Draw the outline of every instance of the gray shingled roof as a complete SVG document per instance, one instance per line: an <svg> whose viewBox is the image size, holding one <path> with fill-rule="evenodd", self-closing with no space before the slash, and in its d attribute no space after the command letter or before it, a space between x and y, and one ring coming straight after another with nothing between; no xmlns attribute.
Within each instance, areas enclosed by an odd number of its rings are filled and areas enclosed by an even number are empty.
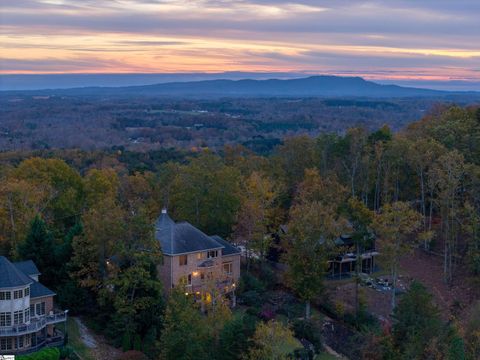
<svg viewBox="0 0 480 360"><path fill-rule="evenodd" d="M14 266L25 274L29 276L40 275L40 272L33 261L32 260L29 260L25 261L17 262L13 263Z"/></svg>
<svg viewBox="0 0 480 360"><path fill-rule="evenodd" d="M33 280L21 271L11 263L8 259L3 256L0 256L0 288L11 288L25 286L33 282Z"/></svg>
<svg viewBox="0 0 480 360"><path fill-rule="evenodd" d="M238 249L230 243L219 236L218 235L214 235L210 237L220 244L224 247L222 250L222 255L228 255L239 254L240 252L240 250Z"/></svg>
<svg viewBox="0 0 480 360"><path fill-rule="evenodd" d="M49 289L42 284L36 281L32 281L34 282L30 285L30 296L31 298L35 298L47 296L52 296L56 295L53 291Z"/></svg>
<svg viewBox="0 0 480 360"><path fill-rule="evenodd" d="M156 222L156 239L160 242L163 253L167 255L175 255L199 251L204 251L223 248L224 246L205 234L200 230L196 228L188 222L183 222L175 223L169 216L165 210L162 210L162 213Z"/></svg>

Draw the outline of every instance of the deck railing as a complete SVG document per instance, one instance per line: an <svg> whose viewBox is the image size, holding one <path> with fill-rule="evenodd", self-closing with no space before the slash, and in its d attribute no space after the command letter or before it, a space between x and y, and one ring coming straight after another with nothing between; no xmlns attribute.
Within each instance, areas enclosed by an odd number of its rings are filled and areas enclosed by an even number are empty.
<svg viewBox="0 0 480 360"><path fill-rule="evenodd" d="M37 318L36 317L32 317L29 324L24 324L16 325L5 327L0 327L0 336L17 336L32 333L39 331L48 325L54 324L66 321L67 317L67 311L63 311L65 312L51 314L42 316Z"/></svg>

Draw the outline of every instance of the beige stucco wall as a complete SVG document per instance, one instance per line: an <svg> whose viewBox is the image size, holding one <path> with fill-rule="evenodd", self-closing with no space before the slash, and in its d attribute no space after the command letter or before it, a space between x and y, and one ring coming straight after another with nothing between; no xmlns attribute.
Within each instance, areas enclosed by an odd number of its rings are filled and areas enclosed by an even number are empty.
<svg viewBox="0 0 480 360"><path fill-rule="evenodd" d="M181 266L179 262L180 256L168 256L164 255L164 260L163 265L158 265L158 274L163 283L166 290L171 288L171 284L175 285L179 284L181 277L187 277L190 273L192 276L192 282L193 290L205 284L208 278L208 272L216 280L223 280L227 278L223 271L223 263L232 262L232 277L234 282L237 283L240 276L240 254L226 256L222 256L221 250L218 250L218 256L215 258L210 258L215 264L211 267L203 268L198 266L203 262L207 260L207 253L202 251L203 257L200 261L198 258L198 253L193 253L187 254L187 264ZM201 277L202 271L204 274L204 281Z"/></svg>
<svg viewBox="0 0 480 360"><path fill-rule="evenodd" d="M241 258L240 254L236 254L234 255L224 256L222 259L222 263L231 262L232 262L232 271L233 275L232 276L234 280L235 283L238 283L240 276L240 268Z"/></svg>

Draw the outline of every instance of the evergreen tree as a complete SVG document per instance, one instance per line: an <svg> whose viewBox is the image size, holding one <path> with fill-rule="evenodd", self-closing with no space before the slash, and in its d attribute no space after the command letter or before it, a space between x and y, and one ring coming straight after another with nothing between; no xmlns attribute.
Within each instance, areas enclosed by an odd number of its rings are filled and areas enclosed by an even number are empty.
<svg viewBox="0 0 480 360"><path fill-rule="evenodd" d="M30 228L25 241L20 244L18 248L18 255L21 260L32 260L37 266L42 274L42 282L48 285L54 284L56 270L55 265L54 247L52 235L46 224L38 214L31 223Z"/></svg>
<svg viewBox="0 0 480 360"><path fill-rule="evenodd" d="M394 317L393 336L395 345L399 351L403 359L421 359L427 350L430 343L441 335L442 329L442 324L437 307L432 303L432 296L421 283L415 281L411 284L410 288L400 301L394 312Z"/></svg>
<svg viewBox="0 0 480 360"><path fill-rule="evenodd" d="M164 327L160 338L161 350L160 359L167 360L173 359L182 360L205 360L210 359L209 348L211 341L209 337L208 330L205 326L200 310L194 304L192 298L186 295L180 288L176 288L171 293L167 305L164 320Z"/></svg>

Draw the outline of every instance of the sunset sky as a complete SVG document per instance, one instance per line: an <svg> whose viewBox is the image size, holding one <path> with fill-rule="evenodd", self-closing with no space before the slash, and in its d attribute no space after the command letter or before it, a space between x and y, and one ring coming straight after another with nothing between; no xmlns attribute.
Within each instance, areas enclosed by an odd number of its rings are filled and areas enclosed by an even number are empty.
<svg viewBox="0 0 480 360"><path fill-rule="evenodd" d="M4 74L23 73L143 73L250 71L284 71L345 75L359 75L371 79L407 79L480 81L480 1L444 0L336 1L308 0L301 1L267 0L6 0L1 0L0 21L0 72Z"/></svg>

